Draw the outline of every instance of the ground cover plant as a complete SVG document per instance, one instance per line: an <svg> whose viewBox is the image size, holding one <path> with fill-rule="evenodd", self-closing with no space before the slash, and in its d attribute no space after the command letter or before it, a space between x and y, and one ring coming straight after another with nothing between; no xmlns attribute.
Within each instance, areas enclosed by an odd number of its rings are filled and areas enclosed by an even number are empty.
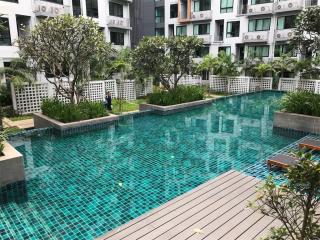
<svg viewBox="0 0 320 240"><path fill-rule="evenodd" d="M7 137L7 133L3 130L4 131L0 131L0 156L2 156L5 154L3 153L4 147L4 142L6 141Z"/></svg>
<svg viewBox="0 0 320 240"><path fill-rule="evenodd" d="M301 114L320 117L320 95L311 92L305 91L299 90L301 91L291 92L286 94L281 100L281 106L283 110L283 111L293 113Z"/></svg>
<svg viewBox="0 0 320 240"><path fill-rule="evenodd" d="M165 106L183 103L195 101L199 100L203 100L205 95L205 89L201 87L197 86L176 86L178 87L168 90L158 90L153 93L148 95L147 103L158 105Z"/></svg>
<svg viewBox="0 0 320 240"><path fill-rule="evenodd" d="M43 114L49 117L65 123L83 120L97 118L109 115L108 114L103 103L104 102L96 102L82 101L77 104L65 103L55 99L44 99L42 103L41 108Z"/></svg>

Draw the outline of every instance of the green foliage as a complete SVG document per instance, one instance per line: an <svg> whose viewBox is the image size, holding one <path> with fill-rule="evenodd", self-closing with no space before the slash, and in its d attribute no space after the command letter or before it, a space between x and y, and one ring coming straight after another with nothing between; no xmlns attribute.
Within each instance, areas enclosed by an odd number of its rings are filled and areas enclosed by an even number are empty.
<svg viewBox="0 0 320 240"><path fill-rule="evenodd" d="M49 117L65 123L77 121L102 117L108 115L103 103L101 102L92 102L86 101L80 102L76 104L65 103L55 99L44 99L42 102L41 109L43 114Z"/></svg>
<svg viewBox="0 0 320 240"><path fill-rule="evenodd" d="M320 50L320 6L315 6L311 8L306 8L305 10L301 11L296 20L296 26L293 31L293 37L290 41L292 45L296 48L300 50L300 52L305 53L308 51L315 53L318 53Z"/></svg>
<svg viewBox="0 0 320 240"><path fill-rule="evenodd" d="M122 101L122 102L118 99L114 99L112 102L112 113L115 114L121 114L122 112L126 112L139 110L139 104L144 103L147 101L144 99L138 99L134 101Z"/></svg>
<svg viewBox="0 0 320 240"><path fill-rule="evenodd" d="M148 95L148 100L147 98L148 103L158 105L165 106L195 101L204 99L204 96L205 92L204 88L196 86L178 86L177 88L171 89L167 91L161 90Z"/></svg>
<svg viewBox="0 0 320 240"><path fill-rule="evenodd" d="M70 15L62 15L57 17L42 19L26 36L19 38L18 43L21 50L20 55L25 60L32 60L32 67L39 71L45 72L47 80L54 85L57 92L63 96L69 99L72 103L80 99L83 92L84 87L90 79L90 66L92 66L92 62L106 61L112 52L111 44L107 44L98 24L94 20L82 17L74 17ZM69 83L68 86L61 85L62 79L67 79Z"/></svg>
<svg viewBox="0 0 320 240"><path fill-rule="evenodd" d="M4 143L7 139L7 135L6 131L2 131L4 130L0 131L0 156L3 155L4 145Z"/></svg>
<svg viewBox="0 0 320 240"><path fill-rule="evenodd" d="M299 91L295 92L291 92L286 94L281 100L281 106L283 110L287 112L301 114L315 116L319 116L320 118L320 95L311 92L303 91Z"/></svg>
<svg viewBox="0 0 320 240"><path fill-rule="evenodd" d="M231 56L228 55L223 51L219 53L217 57L213 57L210 55L205 56L203 60L198 66L198 71L209 71L211 74L221 76L238 76L239 74L237 67L238 69L238 64L237 62L233 62Z"/></svg>
<svg viewBox="0 0 320 240"><path fill-rule="evenodd" d="M20 87L25 83L30 83L34 82L36 75L36 73L33 68L28 67L26 61L22 59L18 58L16 59L12 59L10 66L11 67L6 67L0 68L0 75L5 74L6 79L12 82L15 86L19 88Z"/></svg>
<svg viewBox="0 0 320 240"><path fill-rule="evenodd" d="M5 106L11 105L12 104L10 91L7 85L3 84L0 84L0 107Z"/></svg>
<svg viewBox="0 0 320 240"><path fill-rule="evenodd" d="M260 78L264 77L267 73L272 73L274 71L273 67L271 63L262 63L264 62L260 63L254 66L252 70L253 75Z"/></svg>
<svg viewBox="0 0 320 240"><path fill-rule="evenodd" d="M144 37L140 42L137 48L133 52L132 56L133 70L141 76L148 77L152 76L154 79L158 79L166 89L170 89L171 82L175 89L182 75L190 73L193 68L193 57L195 53L203 44L202 40L194 36L177 36L168 38L162 37Z"/></svg>
<svg viewBox="0 0 320 240"><path fill-rule="evenodd" d="M312 240L317 239L320 235L320 227L319 223L320 219L320 215L317 211L320 204L320 163L312 160L312 154L300 152L296 154L300 159L299 164L290 168L286 174L287 182L281 186L277 186L273 178L269 177L259 190L258 195L254 203L250 203L253 207L260 210L264 214L279 219L282 223L284 227L278 228L274 228L266 239L297 240Z"/></svg>

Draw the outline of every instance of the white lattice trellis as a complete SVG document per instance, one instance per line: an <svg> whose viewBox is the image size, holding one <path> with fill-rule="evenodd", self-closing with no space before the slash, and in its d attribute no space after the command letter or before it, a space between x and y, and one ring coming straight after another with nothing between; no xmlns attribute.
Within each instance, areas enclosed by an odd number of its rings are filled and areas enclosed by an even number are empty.
<svg viewBox="0 0 320 240"><path fill-rule="evenodd" d="M91 101L103 101L105 97L105 93L104 82L102 81L91 81L84 89L84 94L85 98Z"/></svg>
<svg viewBox="0 0 320 240"><path fill-rule="evenodd" d="M301 79L298 83L298 89L307 90L305 91L315 92L316 80L307 80Z"/></svg>
<svg viewBox="0 0 320 240"><path fill-rule="evenodd" d="M137 81L135 87L136 89L136 96L139 97L145 96L150 93L152 93L153 84L152 79L150 79L143 82L144 83L138 82Z"/></svg>
<svg viewBox="0 0 320 240"><path fill-rule="evenodd" d="M229 77L228 80L228 92L233 93L245 93L249 91L249 81L250 81L248 77Z"/></svg>
<svg viewBox="0 0 320 240"><path fill-rule="evenodd" d="M228 88L228 79L227 77L223 77L212 75L210 75L209 80L209 87L211 91L216 92L227 92Z"/></svg>
<svg viewBox="0 0 320 240"><path fill-rule="evenodd" d="M128 101L131 101L136 100L135 82L134 80L123 80L125 81L121 81L117 82L118 92L118 97L120 97Z"/></svg>
<svg viewBox="0 0 320 240"><path fill-rule="evenodd" d="M252 92L252 91L263 90L271 90L272 88L272 78L270 77L261 78L253 77L249 77L250 81L249 91Z"/></svg>
<svg viewBox="0 0 320 240"><path fill-rule="evenodd" d="M298 85L298 83L299 79L293 78L280 78L279 80L279 84L278 89L284 91L295 91L297 89Z"/></svg>
<svg viewBox="0 0 320 240"><path fill-rule="evenodd" d="M32 113L35 112L39 112L40 110L42 99L48 97L49 89L49 84L47 83L36 83L34 84L27 85L29 84L27 84L23 87L16 89L15 90L13 85L11 85L13 104L15 110L22 114Z"/></svg>

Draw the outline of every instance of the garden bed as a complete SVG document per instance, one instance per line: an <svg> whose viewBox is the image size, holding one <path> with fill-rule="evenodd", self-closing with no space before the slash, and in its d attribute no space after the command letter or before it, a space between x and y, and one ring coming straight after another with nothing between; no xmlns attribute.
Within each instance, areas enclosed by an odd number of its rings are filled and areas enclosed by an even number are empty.
<svg viewBox="0 0 320 240"><path fill-rule="evenodd" d="M18 182L23 181L25 180L25 176L23 160L23 156L12 146L7 142L4 142L4 147L3 154L0 158L0 187L3 187L9 184Z"/></svg>
<svg viewBox="0 0 320 240"><path fill-rule="evenodd" d="M139 106L139 110L142 111L150 110L158 114L163 115L173 114L174 113L184 111L195 108L202 107L202 106L212 104L212 102L215 100L213 99L204 99L206 100L201 100L190 102L172 105L167 106L163 106L151 104L140 104Z"/></svg>
<svg viewBox="0 0 320 240"><path fill-rule="evenodd" d="M74 122L64 123L57 120L51 118L40 113L34 113L34 127L37 128L43 128L52 127L57 130L61 132L63 132L73 130L79 130L79 131L88 129L88 127L98 126L111 122L115 121L119 119L119 116L113 115L111 114L107 116L98 118L83 120Z"/></svg>
<svg viewBox="0 0 320 240"><path fill-rule="evenodd" d="M274 116L273 125L274 128L278 128L289 129L303 132L316 134L320 134L320 117L305 115L292 113L284 112L275 112Z"/></svg>

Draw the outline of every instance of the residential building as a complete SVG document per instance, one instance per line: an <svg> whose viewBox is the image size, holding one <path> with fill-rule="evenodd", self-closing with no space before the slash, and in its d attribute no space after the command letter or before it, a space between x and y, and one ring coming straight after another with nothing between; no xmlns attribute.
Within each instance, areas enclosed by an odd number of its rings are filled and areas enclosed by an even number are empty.
<svg viewBox="0 0 320 240"><path fill-rule="evenodd" d="M164 15L165 26L164 33L167 37L175 35L196 35L204 40L204 47L198 54L198 58L210 53L216 56L220 51L224 51L238 60L242 60L248 57L261 57L267 61L286 53L290 53L293 57L297 56L293 50L288 46L288 41L293 35L294 21L297 15L302 10L307 7L311 7L319 4L317 0L288 0L284 1L260 0L165 0Z"/></svg>
<svg viewBox="0 0 320 240"><path fill-rule="evenodd" d="M129 8L133 0L0 0L0 21L3 22L6 28L0 35L0 67L9 65L12 58L18 58L18 48L15 42L18 37L26 33L25 29L31 29L41 18L52 17L67 13L76 16L92 17L99 25L104 33L106 41L114 44L115 48L130 47L130 34L131 36L130 13Z"/></svg>

